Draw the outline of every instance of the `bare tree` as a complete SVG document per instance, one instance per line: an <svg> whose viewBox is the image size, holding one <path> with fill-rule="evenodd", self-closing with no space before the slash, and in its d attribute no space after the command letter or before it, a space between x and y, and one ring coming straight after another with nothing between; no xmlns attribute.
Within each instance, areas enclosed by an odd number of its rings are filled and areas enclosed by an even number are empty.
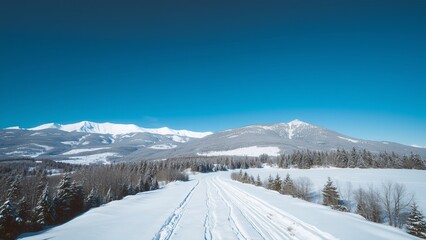
<svg viewBox="0 0 426 240"><path fill-rule="evenodd" d="M381 202L386 214L386 216L388 220L388 224L391 226L393 225L392 208L392 201L393 183L389 181L387 182L382 184Z"/></svg>
<svg viewBox="0 0 426 240"><path fill-rule="evenodd" d="M297 179L296 179L295 183L296 195L297 197L307 201L310 201L310 193L312 192L313 184L311 180L309 178L305 177L301 177Z"/></svg>
<svg viewBox="0 0 426 240"><path fill-rule="evenodd" d="M394 214L394 227L398 227L401 228L403 223L400 220L401 213L406 210L410 205L413 199L413 196L408 194L405 185L397 183L395 184L394 185L394 189L393 193L392 198L394 205L394 210L393 208Z"/></svg>

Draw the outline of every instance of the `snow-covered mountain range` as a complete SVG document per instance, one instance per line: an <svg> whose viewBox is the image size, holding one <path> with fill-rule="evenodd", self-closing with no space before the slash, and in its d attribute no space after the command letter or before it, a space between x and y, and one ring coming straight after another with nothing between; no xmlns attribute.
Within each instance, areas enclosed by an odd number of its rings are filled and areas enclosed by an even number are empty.
<svg viewBox="0 0 426 240"><path fill-rule="evenodd" d="M212 134L212 132L196 132L185 130L177 130L171 129L167 127L157 128L145 128L132 124L118 124L106 122L107 123L99 123L87 121L81 121L81 122L70 124L65 124L65 125L54 123L49 123L28 129L33 131L49 129L56 129L68 132L82 132L86 133L109 134L116 135L134 133L149 133L163 135L174 135L182 137L201 138L206 136ZM10 129L17 129L17 127L11 127Z"/></svg>
<svg viewBox="0 0 426 240"><path fill-rule="evenodd" d="M100 162L146 160L186 156L222 156L226 155L255 156L265 153L269 155L276 155L290 153L297 150L306 150L331 151L339 149L350 149L354 147L358 149L365 149L375 152L394 152L405 156L413 152L426 158L426 149L414 147L386 141L372 141L355 138L297 120L290 121L292 122L263 125L252 125L216 133L206 132L196 132L185 130L174 130L166 127L154 129L141 127L131 124L96 123L87 121L64 125L51 123L27 129L16 127L0 130L0 159L14 158L23 156L52 158L58 160L70 160L75 163L89 163Z"/></svg>

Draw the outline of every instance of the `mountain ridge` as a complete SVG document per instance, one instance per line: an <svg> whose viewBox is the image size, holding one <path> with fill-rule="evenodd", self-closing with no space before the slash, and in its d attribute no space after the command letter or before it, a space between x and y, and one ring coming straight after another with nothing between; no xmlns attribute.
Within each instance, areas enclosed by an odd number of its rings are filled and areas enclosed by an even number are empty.
<svg viewBox="0 0 426 240"><path fill-rule="evenodd" d="M88 121L83 121L75 123L68 124L48 123L44 124L34 127L26 129L15 126L7 128L5 129L16 129L36 131L40 130L51 129L56 129L68 132L82 132L89 133L108 134L117 135L121 134L138 133L142 133L144 132L162 135L177 135L183 137L200 138L212 134L212 132L198 132L186 130L179 130L171 129L167 127L155 128L145 128L138 126L134 124L119 124L108 122L100 123Z"/></svg>
<svg viewBox="0 0 426 240"><path fill-rule="evenodd" d="M99 162L106 163L114 161L156 160L176 157L207 156L257 156L264 153L273 156L292 153L299 150L332 151L339 149L365 149L375 153L382 152L394 152L401 155L417 154L426 159L426 149L414 147L388 141L373 141L356 138L308 123L296 119L292 121L272 124L259 124L230 129L215 133L207 132L201 133L184 130L174 130L166 127L154 129L144 128L131 124L96 123L87 121L64 125L52 123L45 124L29 129L20 129L16 127L0 130L0 159L4 159L23 156L52 158L57 160L94 163Z"/></svg>

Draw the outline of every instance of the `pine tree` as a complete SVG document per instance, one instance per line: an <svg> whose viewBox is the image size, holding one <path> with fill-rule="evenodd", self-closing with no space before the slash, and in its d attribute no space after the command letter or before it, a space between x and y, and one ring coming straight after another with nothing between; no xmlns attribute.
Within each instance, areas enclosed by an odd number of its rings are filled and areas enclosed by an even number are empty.
<svg viewBox="0 0 426 240"><path fill-rule="evenodd" d="M12 201L8 200L7 199L1 207L0 205L0 236L4 237L6 239L13 239L19 234L21 229L22 219L19 218L16 206L14 205Z"/></svg>
<svg viewBox="0 0 426 240"><path fill-rule="evenodd" d="M32 227L31 214L31 209L27 201L26 200L25 196L18 201L17 205L17 209L18 215L21 220L21 229L23 232L30 231Z"/></svg>
<svg viewBox="0 0 426 240"><path fill-rule="evenodd" d="M271 188L273 190L277 191L281 191L282 186L282 182L280 176L279 177L278 173L273 181Z"/></svg>
<svg viewBox="0 0 426 240"><path fill-rule="evenodd" d="M329 177L327 182L322 191L323 199L323 205L330 206L333 208L337 208L339 204L340 197L336 187L333 184L333 183Z"/></svg>
<svg viewBox="0 0 426 240"><path fill-rule="evenodd" d="M406 227L409 234L416 236L420 238L426 239L426 223L423 216L416 203L413 203L411 207L411 211L409 216L407 220L407 225Z"/></svg>
<svg viewBox="0 0 426 240"><path fill-rule="evenodd" d="M11 184L7 192L7 199L8 199L14 202L18 202L20 199L22 187L21 185L22 177L21 175L17 175Z"/></svg>
<svg viewBox="0 0 426 240"><path fill-rule="evenodd" d="M284 178L282 192L285 194L293 196L295 195L296 191L293 180L291 179L289 174L287 173L285 180Z"/></svg>
<svg viewBox="0 0 426 240"><path fill-rule="evenodd" d="M39 227L43 227L48 225L52 223L53 222L53 218L51 214L51 201L49 197L49 194L48 185L46 185L38 201L37 205L34 210L34 223Z"/></svg>
<svg viewBox="0 0 426 240"><path fill-rule="evenodd" d="M72 217L73 217L80 213L84 211L84 196L83 189L82 185L78 184L77 184L74 180L71 185L71 193L72 193L70 202L71 206L71 213Z"/></svg>
<svg viewBox="0 0 426 240"><path fill-rule="evenodd" d="M103 201L102 202L102 198L98 193L96 189L92 188L91 192L89 194L86 199L86 210L97 207L101 205Z"/></svg>
<svg viewBox="0 0 426 240"><path fill-rule="evenodd" d="M272 189L274 179L273 181L273 179L271 175L272 174L270 174L267 181L267 189Z"/></svg>
<svg viewBox="0 0 426 240"><path fill-rule="evenodd" d="M55 211L57 215L57 223L62 223L70 219L83 211L84 207L84 196L81 185L77 185L76 183L71 181L71 178L67 175L65 175L59 184L57 189L57 193L54 199Z"/></svg>
<svg viewBox="0 0 426 240"><path fill-rule="evenodd" d="M259 175L258 174L255 182L256 187L257 186L262 186L262 182Z"/></svg>

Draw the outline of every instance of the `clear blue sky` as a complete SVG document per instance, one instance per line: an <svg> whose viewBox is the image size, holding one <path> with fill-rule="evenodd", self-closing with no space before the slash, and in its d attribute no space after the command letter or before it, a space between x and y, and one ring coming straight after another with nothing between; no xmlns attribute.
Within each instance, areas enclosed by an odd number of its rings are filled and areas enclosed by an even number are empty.
<svg viewBox="0 0 426 240"><path fill-rule="evenodd" d="M426 1L395 0L293 0L259 1L244 0L184 1L165 0L153 1L0 1L0 128L15 125L29 127L48 122L69 123L85 120L133 123L147 127L165 126L202 131L216 131L257 123L287 122L296 118L355 137L377 140L386 140L426 146Z"/></svg>

